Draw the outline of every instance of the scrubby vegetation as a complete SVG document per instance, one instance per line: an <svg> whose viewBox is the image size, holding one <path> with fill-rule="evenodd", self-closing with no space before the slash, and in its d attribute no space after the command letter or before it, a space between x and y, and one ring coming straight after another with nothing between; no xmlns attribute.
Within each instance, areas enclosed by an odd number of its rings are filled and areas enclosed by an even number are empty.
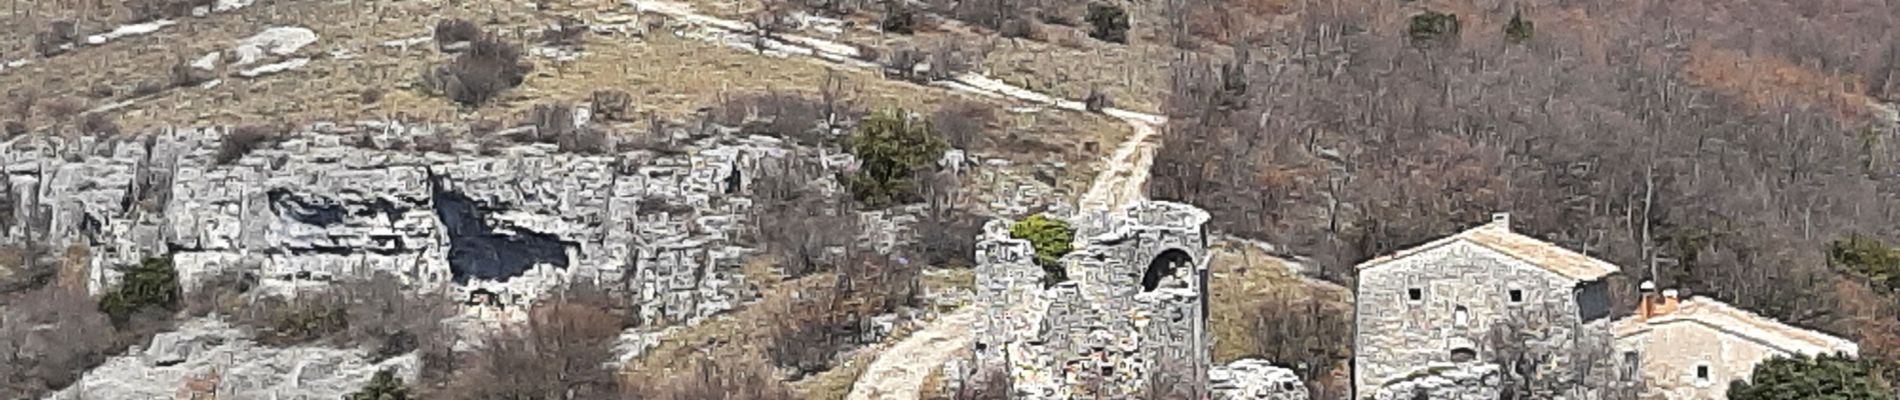
<svg viewBox="0 0 1900 400"><path fill-rule="evenodd" d="M1891 400L1896 398L1889 382L1879 375L1881 370L1899 367L1842 355L1821 355L1816 357L1801 356L1787 357L1776 356L1755 366L1749 380L1737 380L1729 384L1727 395L1730 400L1824 399L1840 399Z"/></svg>
<svg viewBox="0 0 1900 400"><path fill-rule="evenodd" d="M224 165L234 162L260 147L269 143L275 134L274 128L260 125L249 125L230 129L219 143L218 151L214 159L215 164Z"/></svg>
<svg viewBox="0 0 1900 400"><path fill-rule="evenodd" d="M146 259L137 265L125 270L119 283L106 291L99 300L98 305L100 311L111 317L114 324L123 324L130 320L135 313L162 313L167 315L180 309L181 290L177 278L177 274L168 257L154 257Z"/></svg>
<svg viewBox="0 0 1900 400"><path fill-rule="evenodd" d="M1040 213L1016 222L1009 229L1011 237L1029 241L1035 251L1035 262L1044 269L1046 283L1055 283L1067 280L1066 269L1060 262L1060 258L1071 251L1075 232L1066 221L1046 217Z"/></svg>
<svg viewBox="0 0 1900 400"><path fill-rule="evenodd" d="M425 77L425 85L453 100L467 106L476 106L488 101L508 89L520 85L533 68L532 64L522 59L522 50L518 45L507 42L494 34L483 34L467 41L467 49L462 51L447 64L431 70ZM459 39L464 28L452 24L445 33L443 26L438 26L438 38Z"/></svg>
<svg viewBox="0 0 1900 400"><path fill-rule="evenodd" d="M1121 6L1110 3L1095 2L1089 4L1086 18L1091 28L1089 36L1098 40L1117 43L1126 43L1130 23L1126 12Z"/></svg>
<svg viewBox="0 0 1900 400"><path fill-rule="evenodd" d="M406 400L410 399L407 388L402 380L396 376L393 370L386 369L377 372L367 384L360 390L345 397L345 400Z"/></svg>
<svg viewBox="0 0 1900 400"><path fill-rule="evenodd" d="M913 202L921 198L918 174L928 172L941 157L946 147L941 138L932 131L929 122L915 117L906 110L895 108L886 108L864 118L846 140L845 149L858 159L857 169L848 175L847 184L855 199L864 204L874 207Z"/></svg>

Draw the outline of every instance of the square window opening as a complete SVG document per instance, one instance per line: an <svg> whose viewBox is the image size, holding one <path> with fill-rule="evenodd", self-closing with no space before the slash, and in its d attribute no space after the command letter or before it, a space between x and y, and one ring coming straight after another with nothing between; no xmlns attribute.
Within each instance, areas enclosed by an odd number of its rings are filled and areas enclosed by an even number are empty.
<svg viewBox="0 0 1900 400"><path fill-rule="evenodd" d="M1423 297L1423 292L1421 288L1409 288L1407 291L1408 301L1412 301L1414 302L1421 301Z"/></svg>
<svg viewBox="0 0 1900 400"><path fill-rule="evenodd" d="M1511 303L1520 303L1524 301L1524 295L1523 290L1519 289L1510 289L1509 292L1509 299Z"/></svg>
<svg viewBox="0 0 1900 400"><path fill-rule="evenodd" d="M1710 367L1705 364L1703 365L1697 365L1695 371L1695 383L1699 386L1706 386L1712 383L1711 376Z"/></svg>

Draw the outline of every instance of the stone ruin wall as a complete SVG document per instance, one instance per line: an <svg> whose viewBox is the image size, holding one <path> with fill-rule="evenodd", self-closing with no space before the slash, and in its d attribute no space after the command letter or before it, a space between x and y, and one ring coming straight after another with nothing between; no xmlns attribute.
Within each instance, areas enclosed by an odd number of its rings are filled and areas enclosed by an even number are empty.
<svg viewBox="0 0 1900 400"><path fill-rule="evenodd" d="M1044 290L1041 268L1033 263L1034 253L1028 241L1009 238L1007 221L989 222L978 246L978 284L986 319L975 341L979 368L1007 368L1016 398L1064 399L1104 396L1116 399L1144 394L1161 371L1186 382L1170 386L1196 397L1206 390L1208 360L1204 310L1206 262L1205 212L1186 205L1146 201L1112 213L1090 214L1077 223L1077 249L1060 260L1071 279ZM1174 263L1165 285L1148 290L1142 282L1151 264L1166 252Z"/></svg>
<svg viewBox="0 0 1900 400"><path fill-rule="evenodd" d="M254 274L265 290L284 291L388 271L415 288L446 290L464 298L477 289L495 293L504 307L523 304L548 288L571 280L592 280L628 290L645 304L641 314L649 321L674 322L698 319L733 307L750 295L738 266L748 249L733 243L750 203L743 193L764 159L791 155L797 149L772 138L718 134L695 138L674 132L684 151L672 154L638 150L602 155L565 154L546 144L526 144L478 150L473 140L457 144L455 155L406 148L435 134L431 128L379 123L320 124L261 147L226 166L214 161L225 132L218 129L175 130L129 139L17 137L0 149L8 179L3 204L11 217L0 220L7 243L41 242L54 255L73 244L86 244L91 256L89 287L97 292L117 279L118 269L149 255L171 253L186 289L223 270Z"/></svg>

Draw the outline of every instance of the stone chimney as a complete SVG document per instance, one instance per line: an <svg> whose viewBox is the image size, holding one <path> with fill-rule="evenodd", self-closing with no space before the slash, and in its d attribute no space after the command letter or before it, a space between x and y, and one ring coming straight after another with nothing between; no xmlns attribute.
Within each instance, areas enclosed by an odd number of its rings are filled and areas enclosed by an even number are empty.
<svg viewBox="0 0 1900 400"><path fill-rule="evenodd" d="M1637 312L1640 319L1645 320L1670 314L1677 310L1680 302L1679 293L1676 289L1667 289L1658 294L1654 283L1646 280L1640 287L1642 293Z"/></svg>
<svg viewBox="0 0 1900 400"><path fill-rule="evenodd" d="M1510 214L1507 212L1492 213L1490 225L1495 228L1507 232L1511 230L1510 219Z"/></svg>

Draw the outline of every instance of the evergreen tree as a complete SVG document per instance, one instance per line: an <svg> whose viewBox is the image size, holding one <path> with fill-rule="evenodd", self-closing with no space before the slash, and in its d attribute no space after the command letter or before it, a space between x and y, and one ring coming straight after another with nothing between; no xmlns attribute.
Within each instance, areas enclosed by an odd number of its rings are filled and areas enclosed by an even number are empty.
<svg viewBox="0 0 1900 400"><path fill-rule="evenodd" d="M846 181L855 199L864 204L875 207L914 201L920 198L916 177L940 159L947 146L944 141L933 132L928 122L912 116L908 111L898 108L887 108L867 116L846 140L845 147L860 163Z"/></svg>
<svg viewBox="0 0 1900 400"><path fill-rule="evenodd" d="M173 312L177 310L181 291L177 281L176 272L169 257L151 257L145 259L138 265L126 271L118 285L107 292L99 299L99 309L111 317L115 323L124 323L134 314L149 309L162 310L166 312Z"/></svg>
<svg viewBox="0 0 1900 400"><path fill-rule="evenodd" d="M402 380L396 377L393 370L383 369L375 374L369 382L360 390L344 397L344 400L408 400L409 396Z"/></svg>

